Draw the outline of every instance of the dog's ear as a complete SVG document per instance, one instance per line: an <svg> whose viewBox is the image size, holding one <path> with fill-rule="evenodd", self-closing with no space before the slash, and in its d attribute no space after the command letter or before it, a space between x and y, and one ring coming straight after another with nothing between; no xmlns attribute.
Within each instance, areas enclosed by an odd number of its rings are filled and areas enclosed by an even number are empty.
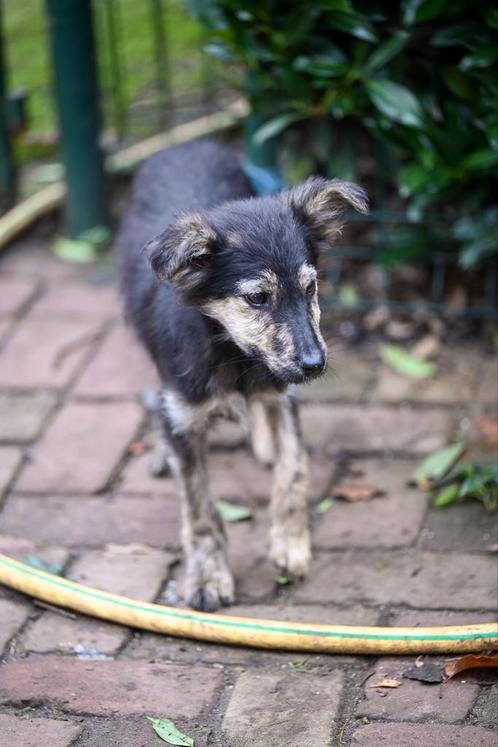
<svg viewBox="0 0 498 747"><path fill-rule="evenodd" d="M335 179L330 180L320 177L312 177L306 181L282 193L284 197L299 223L305 227L312 243L317 249L324 248L336 239L340 233L343 226L345 213L348 208L352 208L362 213L368 213L368 199L364 190L356 184Z"/></svg>
<svg viewBox="0 0 498 747"><path fill-rule="evenodd" d="M180 286L191 288L198 284L204 274L213 253L217 247L217 235L204 216L198 213L186 213L178 218L175 223L171 225L160 234L151 240L144 246L143 251L148 258L152 268L159 279L171 281Z"/></svg>

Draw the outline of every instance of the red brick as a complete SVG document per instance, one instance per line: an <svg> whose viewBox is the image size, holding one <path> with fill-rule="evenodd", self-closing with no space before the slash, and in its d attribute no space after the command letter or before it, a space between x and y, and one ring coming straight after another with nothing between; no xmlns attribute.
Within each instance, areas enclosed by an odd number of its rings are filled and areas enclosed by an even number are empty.
<svg viewBox="0 0 498 747"><path fill-rule="evenodd" d="M71 569L69 577L79 582L101 589L133 598L148 601L153 601L168 573L168 569L175 558L169 554L142 546L121 547L111 546L106 550L86 553L78 559ZM23 640L24 647L28 650L39 652L46 652L60 650L73 652L76 645L106 654L115 653L124 642L129 634L128 629L122 626L114 625L80 616L74 619L59 616L55 613L46 612L31 625Z"/></svg>
<svg viewBox="0 0 498 747"><path fill-rule="evenodd" d="M496 601L496 562L492 556L460 553L440 553L418 552L412 550L394 551L357 551L334 552L326 561L317 559L308 578L296 590L295 597L297 601L327 603L354 602L358 601L376 604L406 604L413 607L459 609L492 609Z"/></svg>
<svg viewBox="0 0 498 747"><path fill-rule="evenodd" d="M222 725L222 729L231 747L267 747L271 745L285 745L289 747L315 747L329 743L331 730L337 713L342 687L342 677L340 672L332 672L326 678L310 674L300 674L251 671L240 675L235 685Z"/></svg>
<svg viewBox="0 0 498 747"><path fill-rule="evenodd" d="M102 489L110 479L119 461L135 434L142 419L142 412L138 405L131 403L102 403L98 405L87 403L70 403L60 411L35 449L32 460L21 473L17 486L20 490L38 492L95 492Z"/></svg>
<svg viewBox="0 0 498 747"><path fill-rule="evenodd" d="M96 319L106 319L120 317L123 312L117 291L112 285L83 282L60 282L51 285L43 295L35 303L30 313L30 317L44 317L55 316Z"/></svg>
<svg viewBox="0 0 498 747"><path fill-rule="evenodd" d="M55 396L48 392L36 392L38 393L21 395L15 394L0 394L0 441L19 442L27 442L37 437L47 416L55 405Z"/></svg>
<svg viewBox="0 0 498 747"><path fill-rule="evenodd" d="M413 664L413 658L385 658L379 660L372 668L373 676L368 679L364 688L365 699L357 706L356 715L375 719L425 721L430 719L444 722L453 723L463 720L472 706L477 696L478 685L462 683L456 677L440 686L403 678L402 673ZM402 684L396 688L373 688L374 684L386 678L399 680Z"/></svg>
<svg viewBox="0 0 498 747"><path fill-rule="evenodd" d="M82 713L103 716L118 714L123 716L136 714L166 716L172 719L197 717L202 710L212 704L216 691L222 680L222 675L219 669L196 666L185 666L166 663L159 664L127 660L90 662L66 657L47 656L13 661L3 665L0 686L0 703L41 703L60 708L70 713Z"/></svg>
<svg viewBox="0 0 498 747"><path fill-rule="evenodd" d="M316 516L317 528L314 535L314 542L317 547L329 548L368 547L395 547L412 544L418 536L423 520L427 502L426 495L406 486L406 482L415 467L410 462L391 460L365 460L353 462L352 468L362 472L363 476L359 478L351 478L351 481L373 485L384 491L385 495L365 502L349 503L337 498L326 514Z"/></svg>
<svg viewBox="0 0 498 747"><path fill-rule="evenodd" d="M85 719L83 733L77 743L77 747L161 747L161 741L152 728L151 723L141 716L137 717L125 718ZM206 725L200 724L196 730L191 720L177 721L176 725L185 733L195 738L195 747L205 747L206 743L201 736L206 733Z"/></svg>
<svg viewBox="0 0 498 747"><path fill-rule="evenodd" d="M455 404L467 403L474 399L480 366L478 362L479 358L475 350L462 350L456 351L444 350L438 361L438 370L436 375L432 378L420 380L402 376L386 366L382 367L373 395L374 399L386 402L417 401L436 403Z"/></svg>
<svg viewBox="0 0 498 747"><path fill-rule="evenodd" d="M329 365L325 375L308 385L299 388L299 400L308 402L319 401L357 401L364 398L375 370L375 356L373 351L364 348L360 350L350 350L343 346L339 347L333 342L329 356Z"/></svg>
<svg viewBox="0 0 498 747"><path fill-rule="evenodd" d="M33 296L36 290L36 284L33 280L5 277L0 278L0 316L5 315L14 315L20 312L23 308Z"/></svg>
<svg viewBox="0 0 498 747"><path fill-rule="evenodd" d="M454 726L431 724L396 723L398 724L370 724L360 727L353 735L351 743L352 747L414 747L425 747L429 745L436 745L440 747L496 747L496 738L493 732L479 727L458 725Z"/></svg>
<svg viewBox="0 0 498 747"><path fill-rule="evenodd" d="M4 599L0 599L0 657L6 644L19 629L28 617L30 613L30 608L24 604ZM1 745L1 736L0 743Z"/></svg>
<svg viewBox="0 0 498 747"><path fill-rule="evenodd" d="M159 384L153 365L140 345L129 330L121 326L116 326L102 343L97 354L83 373L76 386L75 391L77 395L88 397L123 397L139 395L145 389L157 389Z"/></svg>
<svg viewBox="0 0 498 747"><path fill-rule="evenodd" d="M52 388L62 387L68 383L94 344L99 331L99 325L88 321L45 320L28 318L17 326L0 354L0 385L21 388L47 387Z"/></svg>
<svg viewBox="0 0 498 747"><path fill-rule="evenodd" d="M6 337L8 331L11 327L13 323L9 320L4 320L0 319L0 346Z"/></svg>
<svg viewBox="0 0 498 747"><path fill-rule="evenodd" d="M227 524L228 546L228 553L230 566L234 574L236 587L236 596L239 601L260 601L270 596L274 593L276 586L275 578L278 574L275 568L268 558L268 521L265 515L257 514L253 521Z"/></svg>
<svg viewBox="0 0 498 747"><path fill-rule="evenodd" d="M22 461L22 452L19 448L11 446L0 446L0 498L6 488L13 479L16 472Z"/></svg>
<svg viewBox="0 0 498 747"><path fill-rule="evenodd" d="M272 471L259 464L248 450L237 449L228 451L212 451L208 457L208 471L211 481L211 492L215 499L232 500L250 503L266 503L270 496L272 480ZM173 477L156 478L150 475L148 466L152 455L150 451L131 459L124 469L120 488L121 492L163 494L164 492L177 491ZM315 456L310 460L310 480L311 484L310 499L321 498L330 483L334 469L334 464L330 458Z"/></svg>
<svg viewBox="0 0 498 747"><path fill-rule="evenodd" d="M496 521L492 522L490 514L478 500L470 500L463 503L453 505L447 509L442 510L431 507L427 515L424 528L421 537L421 546L425 549L442 551L447 550L470 552L479 552L492 545L496 542Z"/></svg>
<svg viewBox="0 0 498 747"><path fill-rule="evenodd" d="M496 407L498 396L498 361L496 355L482 362L479 371L479 380L477 396L477 404Z"/></svg>
<svg viewBox="0 0 498 747"><path fill-rule="evenodd" d="M445 443L452 429L452 417L447 411L417 411L407 406L392 408L375 406L367 407L363 405L311 405L301 408L301 417L306 440L317 451L384 451L411 452L418 454L432 451Z"/></svg>
<svg viewBox="0 0 498 747"><path fill-rule="evenodd" d="M51 497L41 498L15 496L10 498L4 510L0 515L0 531L15 537L26 537L37 543L53 543L71 547L81 545L96 547L112 542L122 544L141 543L157 547L177 548L179 544L179 505L175 497L139 498L104 497L84 498Z"/></svg>
<svg viewBox="0 0 498 747"><path fill-rule="evenodd" d="M74 724L67 720L59 720L44 718L18 718L14 715L0 714L0 747L43 747L44 745L52 747L69 747L80 734L82 730L80 725Z"/></svg>

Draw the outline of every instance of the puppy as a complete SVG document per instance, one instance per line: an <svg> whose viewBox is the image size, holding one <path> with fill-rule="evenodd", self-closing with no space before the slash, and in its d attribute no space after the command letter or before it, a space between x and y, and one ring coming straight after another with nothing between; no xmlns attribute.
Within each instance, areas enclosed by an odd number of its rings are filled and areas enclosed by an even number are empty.
<svg viewBox="0 0 498 747"><path fill-rule="evenodd" d="M176 478L182 502L182 541L186 563L186 597L191 607L209 612L234 601L234 580L227 561L224 527L210 496L206 468L206 431L216 415L249 419L254 453L265 464L274 463L270 508L270 556L281 570L299 577L307 572L310 561L310 537L307 512L308 471L307 456L300 434L296 406L288 387L311 380L326 370L327 348L320 331L316 265L320 251L328 248L339 233L346 207L367 213L367 197L360 187L343 181L312 178L275 196L256 198L233 153L213 141L199 141L164 151L152 157L140 170L118 240L122 286L127 316L158 369L162 384L160 414L164 441L154 463L157 473L168 465Z"/></svg>

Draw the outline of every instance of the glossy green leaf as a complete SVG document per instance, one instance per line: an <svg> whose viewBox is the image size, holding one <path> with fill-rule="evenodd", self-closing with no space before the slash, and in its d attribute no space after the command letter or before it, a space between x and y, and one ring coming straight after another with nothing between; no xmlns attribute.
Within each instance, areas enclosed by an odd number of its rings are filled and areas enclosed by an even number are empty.
<svg viewBox="0 0 498 747"><path fill-rule="evenodd" d="M71 239L62 237L55 240L52 250L56 257L64 261L76 263L88 263L96 260L98 254L98 250L92 242Z"/></svg>
<svg viewBox="0 0 498 747"><path fill-rule="evenodd" d="M368 59L365 66L365 73L370 74L381 68L399 54L406 44L409 36L406 32L401 31L396 33L393 37L375 50Z"/></svg>
<svg viewBox="0 0 498 747"><path fill-rule="evenodd" d="M255 145L260 146L267 141L283 132L285 130L292 124L305 118L303 113L292 112L280 115L264 123L253 135L253 141Z"/></svg>
<svg viewBox="0 0 498 747"><path fill-rule="evenodd" d="M417 99L406 87L392 81L386 80L376 80L367 82L367 92L372 102L376 108L390 119L408 126L420 126L423 114L421 107Z"/></svg>
<svg viewBox="0 0 498 747"><path fill-rule="evenodd" d="M251 519L253 515L252 511L249 507L231 503L226 501L216 501L216 507L224 520L230 522L236 522Z"/></svg>
<svg viewBox="0 0 498 747"><path fill-rule="evenodd" d="M455 502L459 500L459 487L457 483L454 483L450 485L445 487L435 495L433 502L434 507L438 508L442 508Z"/></svg>
<svg viewBox="0 0 498 747"><path fill-rule="evenodd" d="M323 514L329 511L332 506L334 502L334 497L326 497L319 502L315 508L315 512L319 514Z"/></svg>
<svg viewBox="0 0 498 747"><path fill-rule="evenodd" d="M377 42L377 36L372 25L369 22L367 18L359 14L355 13L346 14L346 13L336 12L331 17L331 22L334 27L359 39L373 43Z"/></svg>
<svg viewBox="0 0 498 747"><path fill-rule="evenodd" d="M148 717L147 718L155 732L162 740L168 744L183 747L194 747L194 740L180 731L170 719L163 718L159 719Z"/></svg>
<svg viewBox="0 0 498 747"><path fill-rule="evenodd" d="M447 474L462 454L465 448L464 444L460 443L456 443L437 451L428 456L415 471L409 479L409 483L423 487L427 487L427 484L439 480Z"/></svg>
<svg viewBox="0 0 498 747"><path fill-rule="evenodd" d="M408 377L420 379L429 378L437 371L436 364L422 360L411 354L402 347L394 345L385 345L381 347L381 356L384 362L396 371L401 374Z"/></svg>

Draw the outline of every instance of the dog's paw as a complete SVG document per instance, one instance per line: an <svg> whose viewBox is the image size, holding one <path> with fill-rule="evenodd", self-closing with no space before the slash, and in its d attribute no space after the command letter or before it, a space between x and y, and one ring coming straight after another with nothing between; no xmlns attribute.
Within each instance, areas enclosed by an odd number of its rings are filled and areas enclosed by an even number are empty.
<svg viewBox="0 0 498 747"><path fill-rule="evenodd" d="M270 557L274 564L284 573L297 577L305 576L308 572L311 560L311 545L309 532L307 530L298 535L294 535L287 533L280 527L273 527L271 531L270 540Z"/></svg>
<svg viewBox="0 0 498 747"><path fill-rule="evenodd" d="M187 567L185 583L185 597L189 606L197 610L212 612L223 606L227 606L234 603L234 582L232 574L227 564L224 554L220 549L203 557L200 552L195 552L192 557L187 560Z"/></svg>

